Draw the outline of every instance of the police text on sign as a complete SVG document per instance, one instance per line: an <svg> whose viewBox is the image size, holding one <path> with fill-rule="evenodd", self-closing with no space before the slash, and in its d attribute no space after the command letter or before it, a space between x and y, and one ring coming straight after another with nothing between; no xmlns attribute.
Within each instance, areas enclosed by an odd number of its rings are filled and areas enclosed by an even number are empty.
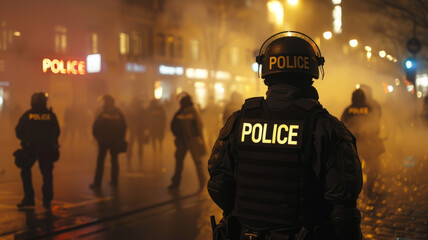
<svg viewBox="0 0 428 240"><path fill-rule="evenodd" d="M42 61L43 72L47 73L46 72L50 69L52 73L58 74L59 73L63 74L84 75L86 72L86 65L85 61L67 61L55 59L52 60L45 57Z"/></svg>

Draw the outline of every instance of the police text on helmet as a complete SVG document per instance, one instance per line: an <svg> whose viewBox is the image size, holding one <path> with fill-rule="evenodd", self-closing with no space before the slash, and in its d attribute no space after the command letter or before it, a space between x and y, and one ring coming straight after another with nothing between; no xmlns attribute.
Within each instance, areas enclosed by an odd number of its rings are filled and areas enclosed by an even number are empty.
<svg viewBox="0 0 428 240"><path fill-rule="evenodd" d="M309 69L309 57L305 56L273 56L269 58L269 69L272 70L272 65L277 65L275 66L279 69Z"/></svg>

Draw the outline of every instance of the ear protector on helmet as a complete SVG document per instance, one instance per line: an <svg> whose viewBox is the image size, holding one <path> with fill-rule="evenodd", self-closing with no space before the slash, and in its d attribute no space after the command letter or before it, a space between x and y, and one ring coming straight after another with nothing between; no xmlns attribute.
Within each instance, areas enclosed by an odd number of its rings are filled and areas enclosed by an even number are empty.
<svg viewBox="0 0 428 240"><path fill-rule="evenodd" d="M321 51L316 43L307 35L296 31L284 31L273 35L266 40L262 45L256 58L259 68L258 73L260 78L260 66L262 66L261 77L264 78L268 75L283 72L295 72L308 74L317 80L319 77L319 70L322 74L322 80L324 77L324 71L323 67L325 60L321 53Z"/></svg>

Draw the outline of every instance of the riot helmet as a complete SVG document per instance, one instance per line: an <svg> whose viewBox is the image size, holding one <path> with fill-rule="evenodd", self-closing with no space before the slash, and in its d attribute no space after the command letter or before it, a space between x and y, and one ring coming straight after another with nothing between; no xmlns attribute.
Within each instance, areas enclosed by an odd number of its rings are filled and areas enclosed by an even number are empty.
<svg viewBox="0 0 428 240"><path fill-rule="evenodd" d="M177 96L179 100L180 106L181 108L190 107L188 106L193 106L193 102L191 96L187 92L183 92L181 93Z"/></svg>
<svg viewBox="0 0 428 240"><path fill-rule="evenodd" d="M115 101L113 97L111 95L107 94L106 94L102 96L102 100L104 101L104 107L113 107L115 105Z"/></svg>
<svg viewBox="0 0 428 240"><path fill-rule="evenodd" d="M47 104L48 96L48 94L44 92L37 92L33 94L31 98L31 107L34 108L38 109L41 108L46 108Z"/></svg>
<svg viewBox="0 0 428 240"><path fill-rule="evenodd" d="M352 104L356 106L364 106L366 102L366 99L364 91L360 89L356 89L353 93L352 96Z"/></svg>
<svg viewBox="0 0 428 240"><path fill-rule="evenodd" d="M256 58L256 62L258 63L260 72L260 64L261 66L261 76L264 80L268 76L279 73L297 73L317 79L319 78L319 72L322 71L322 79L324 76L324 71L323 66L325 61L317 44L308 36L300 32L294 31L283 31L285 32L280 32L268 38L262 45Z"/></svg>

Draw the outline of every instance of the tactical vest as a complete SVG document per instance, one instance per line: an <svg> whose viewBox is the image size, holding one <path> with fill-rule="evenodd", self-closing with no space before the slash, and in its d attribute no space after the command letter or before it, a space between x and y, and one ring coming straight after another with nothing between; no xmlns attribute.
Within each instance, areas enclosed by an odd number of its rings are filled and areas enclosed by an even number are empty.
<svg viewBox="0 0 428 240"><path fill-rule="evenodd" d="M312 107L302 107L298 100L288 108L282 111L268 111L263 98L253 98L246 101L242 108L241 117L237 134L236 169L235 175L236 179L236 200L233 215L244 218L286 227L299 229L301 225L303 197L302 191L305 185L305 173L308 169L307 162L311 151L312 133L314 122L314 111L310 111ZM303 100L307 102L311 100Z"/></svg>
<svg viewBox="0 0 428 240"><path fill-rule="evenodd" d="M28 141L32 143L53 145L57 143L57 132L55 131L56 125L53 114L51 110L43 111L34 111L32 110L26 113L24 125L25 125L25 133L24 140Z"/></svg>

